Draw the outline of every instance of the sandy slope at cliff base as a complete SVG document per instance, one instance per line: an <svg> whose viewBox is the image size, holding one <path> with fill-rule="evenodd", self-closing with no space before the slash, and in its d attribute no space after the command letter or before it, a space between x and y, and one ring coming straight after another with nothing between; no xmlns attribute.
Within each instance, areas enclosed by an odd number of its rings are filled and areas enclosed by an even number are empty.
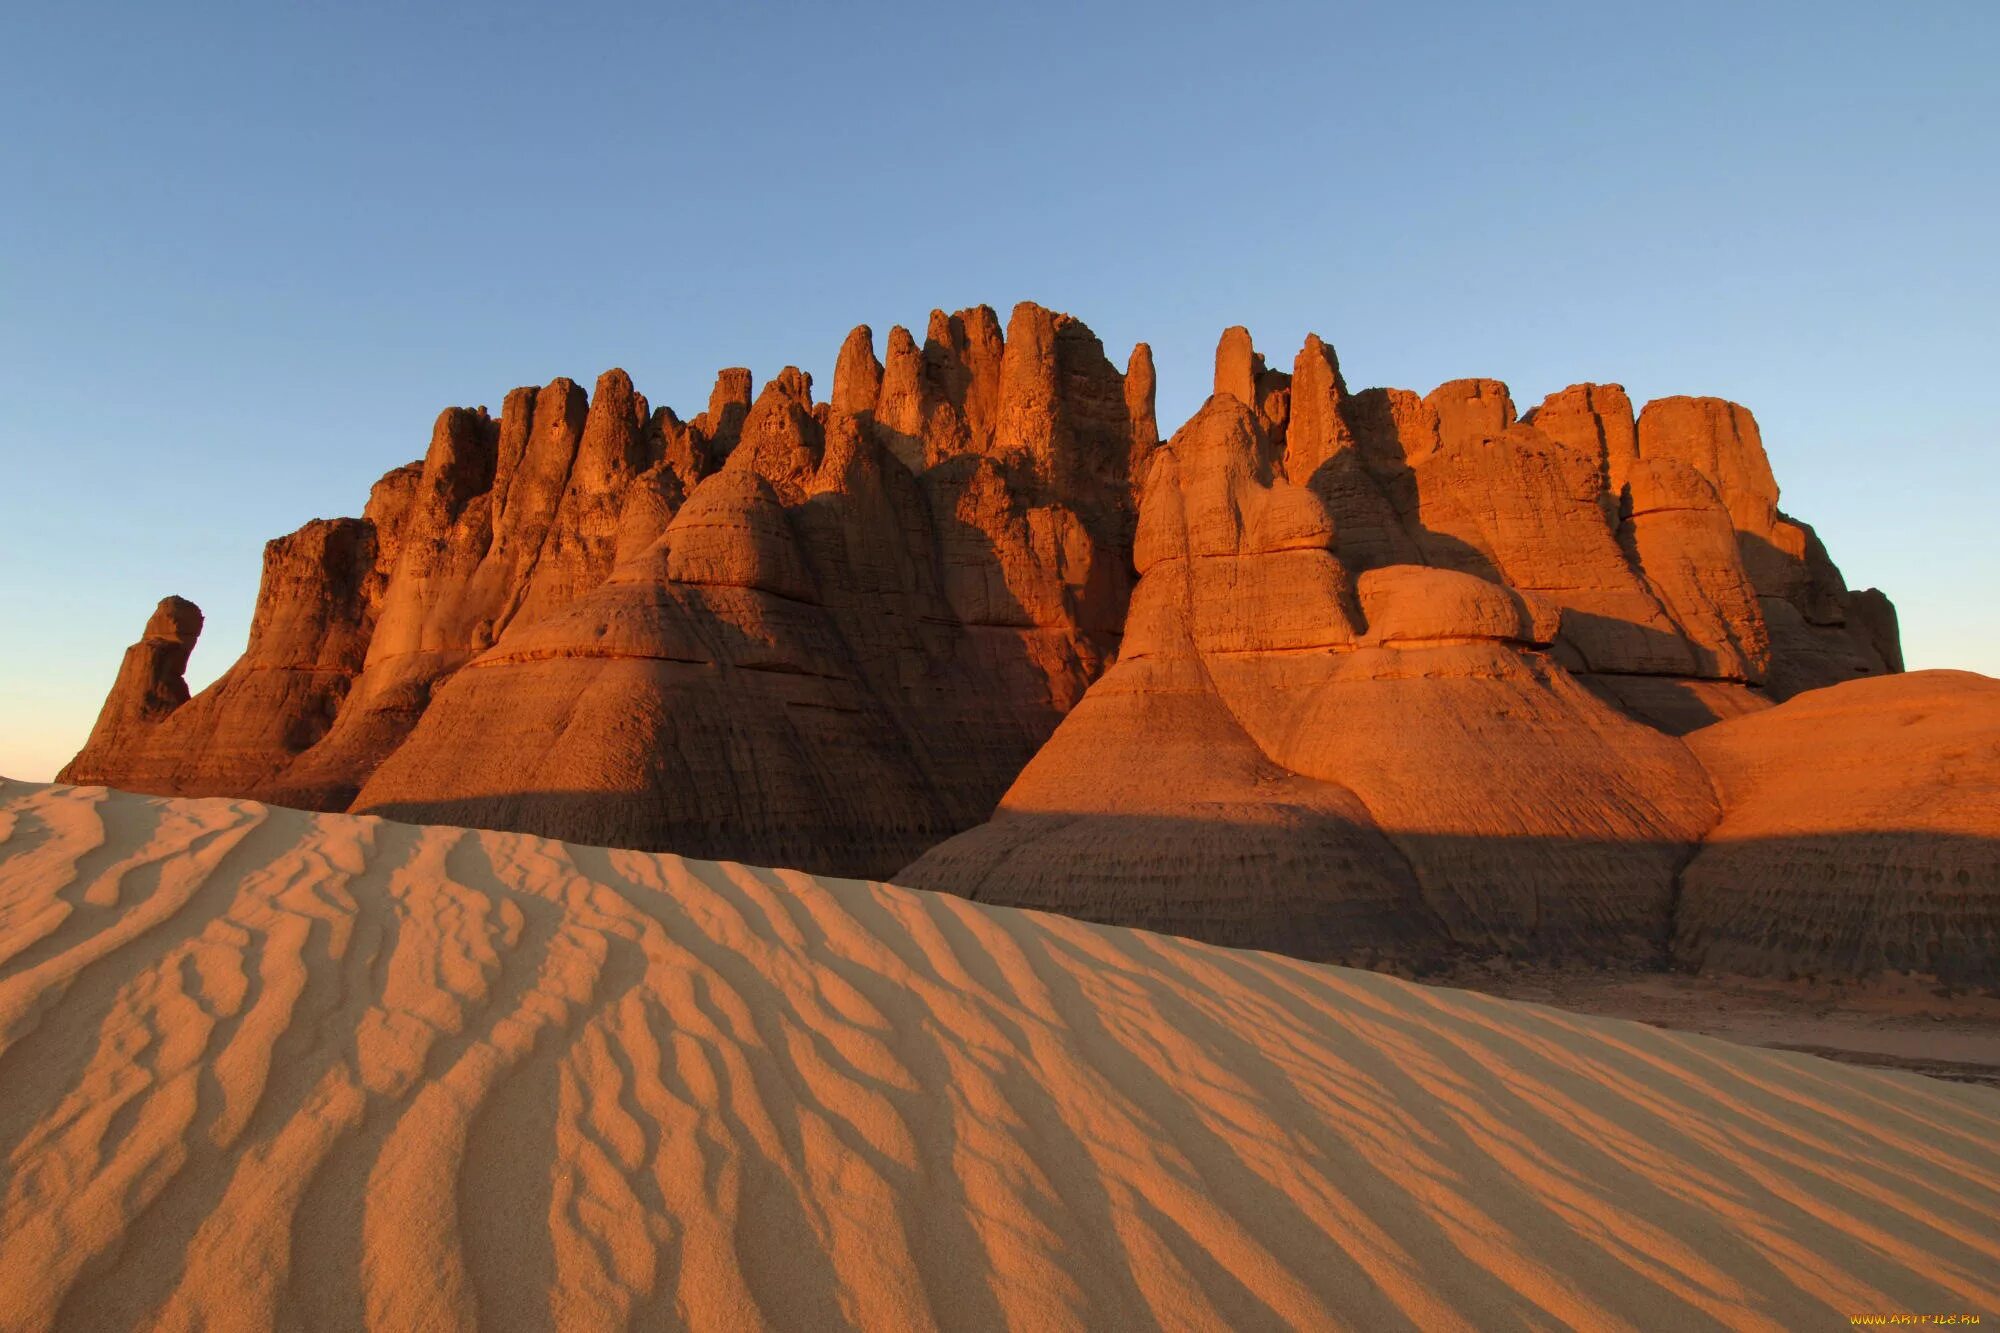
<svg viewBox="0 0 2000 1333"><path fill-rule="evenodd" d="M217 799L176 800L4 782L0 813L0 1329L604 1327L1802 1328L1881 1311L2000 1313L2000 1097L1992 1092L1299 962L860 882Z"/></svg>

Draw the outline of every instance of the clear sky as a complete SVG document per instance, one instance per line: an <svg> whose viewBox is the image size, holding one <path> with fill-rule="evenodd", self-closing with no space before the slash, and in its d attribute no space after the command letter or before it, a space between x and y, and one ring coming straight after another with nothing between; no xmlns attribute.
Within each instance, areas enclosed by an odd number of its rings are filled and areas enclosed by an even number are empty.
<svg viewBox="0 0 2000 1333"><path fill-rule="evenodd" d="M1216 333L1243 322L1277 364L1313 329L1336 345L1351 383L1427 388L1462 375L1505 378L1522 407L1575 380L1622 381L1637 400L1685 391L1735 397L1757 413L1790 512L1815 524L1853 586L1881 585L1898 602L1910 664L2000 671L2000 445L1994 426L2000 362L2000 3L1627 4L668 5L46 4L0 6L0 559L0 774L44 780L80 745L127 646L163 594L190 596L209 617L190 675L198 689L243 649L264 541L316 516L357 513L376 476L421 454L440 406L499 403L508 387L624 366L653 401L692 414L721 365L804 366L825 390L840 338L854 323L922 325L929 308L1033 299L1086 319L1120 364L1135 339L1155 345L1163 426L1177 425L1205 396Z"/></svg>

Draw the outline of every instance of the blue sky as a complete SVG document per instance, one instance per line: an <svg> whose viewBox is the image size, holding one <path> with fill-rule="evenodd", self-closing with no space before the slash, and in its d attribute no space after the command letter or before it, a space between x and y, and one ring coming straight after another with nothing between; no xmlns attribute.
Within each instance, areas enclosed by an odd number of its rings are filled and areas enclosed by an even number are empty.
<svg viewBox="0 0 2000 1333"><path fill-rule="evenodd" d="M1993 426L1999 355L2000 5L1922 4L1237 5L735 6L8 5L0 16L0 124L0 774L47 779L80 743L128 645L161 595L191 596L209 617L190 675L199 687L242 651L265 540L316 516L358 512L373 478L421 453L440 406L499 403L508 387L624 366L654 402L696 411L719 365L804 366L825 386L840 339L853 323L922 325L929 308L1033 299L1085 318L1119 361L1137 338L1155 345L1163 424L1178 424L1205 395L1216 333L1240 321L1277 362L1314 329L1337 346L1351 383L1428 387L1465 374L1505 378L1523 407L1571 381L1619 380L1640 400L1682 391L1732 396L1757 412L1790 511L1816 525L1853 585L1881 585L1899 604L1910 663L2000 672L2000 445Z"/></svg>

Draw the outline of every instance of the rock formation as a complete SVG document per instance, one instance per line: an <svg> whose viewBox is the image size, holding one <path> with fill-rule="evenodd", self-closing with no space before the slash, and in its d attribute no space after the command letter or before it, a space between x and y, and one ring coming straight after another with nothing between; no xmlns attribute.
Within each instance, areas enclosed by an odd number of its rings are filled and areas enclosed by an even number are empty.
<svg viewBox="0 0 2000 1333"><path fill-rule="evenodd" d="M622 371L512 392L498 417L456 407L439 416L426 457L379 482L362 519L318 522L270 545L249 651L216 685L189 700L182 673L200 613L170 601L128 655L97 728L64 777L154 792L237 795L858 875L887 875L1003 901L1321 957L1431 957L1463 949L1655 962L1668 957L1680 867L1720 817L1701 746L1679 737L1818 687L1901 670L1893 607L1876 591L1850 592L1809 528L1785 516L1750 413L1718 399L1666 398L1638 412L1618 385L1577 384L1518 414L1505 384L1466 378L1431 391L1348 390L1333 350L1314 335L1282 373L1235 327L1217 346L1213 397L1166 445L1159 441L1151 350L1139 343L1122 374L1078 320L1025 303L1005 323L986 307L931 316L924 337L856 328L839 350L829 402L793 367L755 389L747 369L723 370L705 410L689 420L650 406ZM1684 954L1739 959L1707 944L1707 915L1678 934Z"/></svg>
<svg viewBox="0 0 2000 1333"><path fill-rule="evenodd" d="M1328 958L1363 949L1425 959L1447 947L1656 961L1664 955L1675 866L1715 815L1707 780L1681 744L1615 712L1576 684L1547 653L1562 624L1558 603L1453 569L1391 564L1354 576L1334 553L1339 529L1318 494L1277 474L1264 424L1230 386L1250 383L1226 336L1213 398L1152 460L1135 548L1140 576L1119 659L1022 774L989 824L949 841L902 871L898 880L993 901Z"/></svg>
<svg viewBox="0 0 2000 1333"><path fill-rule="evenodd" d="M1683 874L1674 953L1688 967L1826 978L1896 970L1989 987L2000 983L2000 682L1967 672L1927 671L1813 691L1768 710L1693 732L1687 743L1712 775L1725 812Z"/></svg>
<svg viewBox="0 0 2000 1333"><path fill-rule="evenodd" d="M1357 946L1385 953L1427 953L1441 937L1414 884L1351 791L1285 770L1257 746L1216 686L1210 659L1234 650L1299 651L1351 639L1345 574L1325 545L1331 531L1317 496L1271 477L1254 418L1242 400L1219 390L1200 417L1152 455L1135 550L1140 579L1118 660L1020 775L995 821L953 840L903 872L915 884L935 883L973 896L1240 945L1342 956ZM1234 372L1218 355L1218 385Z"/></svg>
<svg viewBox="0 0 2000 1333"><path fill-rule="evenodd" d="M155 791L253 795L306 808L371 810L879 876L982 817L1116 648L1130 582L1131 461L1155 443L1149 352L1135 350L1130 384L1072 317L1022 304L1004 336L990 308L934 315L922 349L899 327L881 365L864 326L841 349L832 404L812 402L810 379L788 368L752 398L749 371L722 371L707 410L688 422L650 407L621 370L606 372L589 395L567 378L509 394L498 421L461 408L440 415L425 459L383 479L364 519L313 525L271 546L249 653L222 681L189 703L180 677L195 628L165 638L150 627L67 778Z"/></svg>
<svg viewBox="0 0 2000 1333"><path fill-rule="evenodd" d="M2000 684L1952 673L1848 683L1770 706L1796 689L1900 668L1887 599L1847 592L1806 529L1780 516L1747 413L1700 408L1682 437L1640 431L1616 386L1573 386L1518 422L1503 385L1459 380L1422 399L1392 391L1349 396L1329 350L1310 340L1287 386L1288 420L1241 329L1217 349L1215 393L1192 421L1153 455L1140 504L1131 608L1119 657L1008 790L991 821L943 843L898 873L897 881L1011 905L1327 958L1424 962L1461 953L1854 976L1895 969L2000 985L2000 745ZM1765 608L1798 632L1774 636Z"/></svg>
<svg viewBox="0 0 2000 1333"><path fill-rule="evenodd" d="M144 746L148 729L188 702L190 694L184 674L203 624L203 614L194 603L174 595L161 600L147 623L141 640L127 649L114 684L85 746L85 753L119 754Z"/></svg>

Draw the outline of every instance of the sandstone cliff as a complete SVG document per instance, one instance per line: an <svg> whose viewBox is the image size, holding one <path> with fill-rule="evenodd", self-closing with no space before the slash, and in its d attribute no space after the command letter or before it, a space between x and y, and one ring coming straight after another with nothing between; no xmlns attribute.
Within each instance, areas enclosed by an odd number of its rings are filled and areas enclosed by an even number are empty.
<svg viewBox="0 0 2000 1333"><path fill-rule="evenodd" d="M693 419L651 407L622 371L510 392L498 417L457 407L439 416L425 458L382 478L361 519L317 522L270 545L249 650L214 686L189 699L182 674L200 612L172 598L128 655L96 729L63 778L162 793L236 795L867 876L908 870L913 882L1219 940L1326 956L1428 956L1456 948L1657 960L1669 949L1678 868L1723 812L1688 732L1824 685L1901 670L1893 608L1878 592L1850 592L1809 528L1785 515L1750 413L1718 399L1668 398L1637 411L1618 385L1574 385L1522 414L1498 381L1455 380L1427 393L1347 387L1332 348L1312 336L1286 372L1270 368L1240 327L1217 346L1213 398L1168 444L1159 441L1151 350L1139 343L1122 373L1080 321L1025 303L1005 323L986 307L930 317L924 338L857 328L840 347L828 402L792 367L762 384L731 368Z"/></svg>
<svg viewBox="0 0 2000 1333"><path fill-rule="evenodd" d="M374 811L879 875L981 818L1114 651L1125 613L1133 507L1127 469L1156 442L1148 352L1136 349L1129 381L1078 320L1023 303L1002 330L990 308L934 315L923 347L895 328L883 366L864 326L841 349L832 403L814 403L809 378L788 368L752 397L748 370L723 370L707 410L688 422L649 406L621 370L606 372L589 395L569 379L509 393L500 417L454 408L439 416L426 458L383 479L364 519L312 525L270 546L249 653L225 678L190 702L180 675L200 619L194 608L134 649L97 730L64 777L156 792L251 795L308 808Z"/></svg>
<svg viewBox="0 0 2000 1333"><path fill-rule="evenodd" d="M989 822L934 847L896 880L1018 906L1318 957L1414 963L1485 954L1835 976L1899 970L2000 985L2000 778L1986 733L2000 723L2000 685L1961 673L1854 682L1901 665L1867 637L1892 614L1879 594L1850 595L1803 528L1780 516L1747 413L1704 407L1690 414L1708 433L1664 438L1637 428L1621 389L1578 385L1518 423L1503 385L1462 380L1428 395L1347 395L1329 351L1311 341L1288 386L1275 386L1238 329L1218 349L1214 396L1150 461L1138 516L1133 600L1119 657L1013 784Z"/></svg>
<svg viewBox="0 0 2000 1333"><path fill-rule="evenodd" d="M900 881L1002 902L1328 958L1374 952L1430 959L1448 947L1655 962L1664 952L1676 864L1716 815L1708 781L1681 743L1620 714L1577 685L1551 654L1565 613L1557 601L1452 569L1390 564L1355 575L1335 553L1340 527L1319 495L1280 476L1265 423L1229 386L1229 363L1219 359L1216 395L1153 459L1138 528L1137 585L1120 658L1020 776L991 823L951 840L903 870Z"/></svg>

